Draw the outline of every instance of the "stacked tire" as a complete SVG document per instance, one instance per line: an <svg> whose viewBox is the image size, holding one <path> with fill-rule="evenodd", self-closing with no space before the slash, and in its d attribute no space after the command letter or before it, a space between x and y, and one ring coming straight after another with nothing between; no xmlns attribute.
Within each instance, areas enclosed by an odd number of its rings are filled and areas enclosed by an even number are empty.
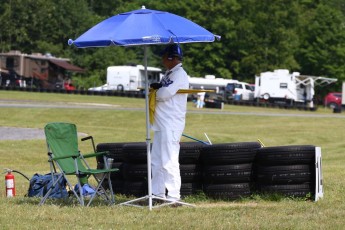
<svg viewBox="0 0 345 230"><path fill-rule="evenodd" d="M253 164L254 162L257 150L261 148L260 144L256 142L241 142L237 143L233 143L217 144L205 146L201 149L201 157L203 165L202 174L203 186L203 190L206 195L211 198L218 199L233 200L251 195L252 191Z"/></svg>
<svg viewBox="0 0 345 230"><path fill-rule="evenodd" d="M124 162L122 167L123 177L124 179L123 194L129 196L133 196L137 197L144 196L148 194L147 178L148 174L147 163L147 146L145 142L138 142L136 143L128 143L123 146L123 156Z"/></svg>
<svg viewBox="0 0 345 230"><path fill-rule="evenodd" d="M182 182L180 191L182 198L190 195L196 194L202 190L202 173L201 169L200 150L204 145L204 144L196 142L181 142L180 145L179 160L180 166L181 182Z"/></svg>
<svg viewBox="0 0 345 230"><path fill-rule="evenodd" d="M266 194L278 194L295 197L306 197L308 194L313 195L315 192L315 146L309 145L294 145L292 146L286 146L266 147L258 149L256 158L255 177L256 188L259 193Z"/></svg>
<svg viewBox="0 0 345 230"><path fill-rule="evenodd" d="M123 146L127 143L101 143L96 146L97 152L100 152L107 151L110 153L105 156L108 158L112 158L113 160L113 164L109 167L114 168L118 168L119 170L120 171L114 172L112 172L110 177L111 179L112 186L114 193L121 193L123 192L123 188L124 180L122 175L123 155ZM103 156L97 156L97 168L100 169L106 168L105 167ZM106 179L105 180L102 185L106 188L108 188L108 183Z"/></svg>

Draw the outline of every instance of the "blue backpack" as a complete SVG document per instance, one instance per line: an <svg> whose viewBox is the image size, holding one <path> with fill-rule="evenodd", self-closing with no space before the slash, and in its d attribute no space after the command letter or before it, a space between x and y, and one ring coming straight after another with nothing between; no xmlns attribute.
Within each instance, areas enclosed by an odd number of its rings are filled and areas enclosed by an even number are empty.
<svg viewBox="0 0 345 230"><path fill-rule="evenodd" d="M43 175L39 174L36 173L30 180L30 184L28 192L28 197L44 197L51 187L52 187L53 183L52 177L50 173L48 174ZM66 187L66 180L63 176L60 180L55 186L48 197L49 198L64 198L68 196L68 193ZM54 181L58 180L59 175L54 174Z"/></svg>

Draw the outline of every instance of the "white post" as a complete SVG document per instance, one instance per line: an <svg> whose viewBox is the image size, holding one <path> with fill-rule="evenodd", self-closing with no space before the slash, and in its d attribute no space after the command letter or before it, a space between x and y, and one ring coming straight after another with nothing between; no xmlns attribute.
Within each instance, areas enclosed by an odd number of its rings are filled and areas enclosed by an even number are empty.
<svg viewBox="0 0 345 230"><path fill-rule="evenodd" d="M319 200L321 198L323 198L323 186L322 167L322 160L321 151L321 147L315 147L315 186L315 196L314 200L315 202Z"/></svg>

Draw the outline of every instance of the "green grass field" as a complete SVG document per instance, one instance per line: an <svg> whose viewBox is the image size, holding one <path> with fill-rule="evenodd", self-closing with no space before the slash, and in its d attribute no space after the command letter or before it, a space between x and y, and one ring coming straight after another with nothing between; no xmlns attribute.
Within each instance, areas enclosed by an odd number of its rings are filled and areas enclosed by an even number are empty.
<svg viewBox="0 0 345 230"><path fill-rule="evenodd" d="M131 207L98 205L86 208L53 204L38 206L39 200L25 197L28 187L28 181L16 173L16 184L17 196L13 198L5 198L5 189L4 174L2 174L0 181L4 188L0 192L0 229L7 229L344 229L345 197L343 190L345 186L344 154L345 146L345 114L333 114L331 110L321 107L316 112L270 108L263 108L225 105L224 110L210 109L198 110L189 102L185 134L205 140L204 132L215 143L255 141L259 139L267 146L294 145L313 145L322 147L324 190L324 198L317 202L301 199L281 198L275 199L256 196L243 200L231 202L210 200L203 197L188 197L185 201L194 204L196 208L184 207L164 207L152 210ZM18 102L26 104L37 103L43 106L34 108L30 107L20 108L9 106L0 108L0 126L31 128L43 128L46 123L56 121L75 122L79 131L93 136L96 143L111 142L129 142L144 141L146 137L144 99L115 97L57 94L49 93L33 93L6 91L0 91L0 104L13 105ZM47 162L45 139L37 140L0 140L0 169L9 168L19 170L30 177L35 173L48 173L50 168ZM113 105L113 107L105 106L105 109L85 108L49 108L47 103L54 103L58 105L102 104ZM80 151L91 152L90 142L80 142ZM117 196L117 203L125 201L126 197ZM191 141L185 137L182 141Z"/></svg>

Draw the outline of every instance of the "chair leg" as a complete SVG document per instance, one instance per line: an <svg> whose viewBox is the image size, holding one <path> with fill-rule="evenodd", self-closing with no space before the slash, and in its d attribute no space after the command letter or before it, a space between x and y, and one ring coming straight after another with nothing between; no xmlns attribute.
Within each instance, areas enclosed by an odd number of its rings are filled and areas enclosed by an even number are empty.
<svg viewBox="0 0 345 230"><path fill-rule="evenodd" d="M82 192L82 188L79 177L77 176L78 185L79 193L79 197L78 195L81 206L84 206L84 198Z"/></svg>
<svg viewBox="0 0 345 230"><path fill-rule="evenodd" d="M115 199L113 190L112 186L111 177L110 178L111 173L109 173L111 172L107 173L108 184L110 192L111 200L111 204L114 204L115 203Z"/></svg>
<svg viewBox="0 0 345 230"><path fill-rule="evenodd" d="M106 197L104 199L111 205L115 203L115 201L112 188L111 185L110 177L110 173L104 173L101 178L102 179L98 179L94 174L94 177L97 182L98 183L96 188L95 189L96 192L95 193L91 198L87 205L88 206L90 205L93 200L98 194L98 196L102 196ZM106 191L102 185L103 182L106 177L107 177L108 181L110 188L109 186L110 192L110 197L108 196ZM104 192L102 194L98 191L101 190Z"/></svg>
<svg viewBox="0 0 345 230"><path fill-rule="evenodd" d="M83 206L82 203L82 196L81 198L79 194L78 196L78 192L80 195L80 191L77 191L77 192L74 190L72 185L66 177L66 179L67 183L73 194L77 199L79 203Z"/></svg>
<svg viewBox="0 0 345 230"><path fill-rule="evenodd" d="M53 190L54 187L58 184L59 180L63 178L63 174L60 174L58 178L55 181L54 178L54 174L52 174L53 181L53 185L51 187L47 192L43 198L41 200L39 204L39 205L43 205L44 204L46 200L49 196Z"/></svg>

